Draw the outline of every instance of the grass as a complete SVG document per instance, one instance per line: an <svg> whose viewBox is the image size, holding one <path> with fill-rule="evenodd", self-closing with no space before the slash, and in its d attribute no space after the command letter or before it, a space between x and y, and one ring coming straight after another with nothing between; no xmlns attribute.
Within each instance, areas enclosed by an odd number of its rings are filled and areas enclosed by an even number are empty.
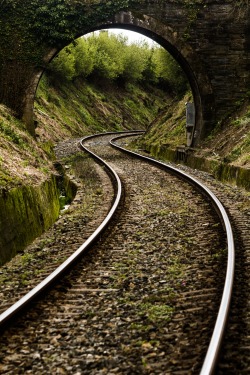
<svg viewBox="0 0 250 375"><path fill-rule="evenodd" d="M182 100L171 101L170 97L165 106L161 112L159 113L154 122L153 122L145 135L139 143L143 146L144 145L152 145L156 147L166 144L171 147L175 147L182 144L186 144L186 129L185 125L186 121L185 108L185 102L191 101L191 94L187 93Z"/></svg>
<svg viewBox="0 0 250 375"><path fill-rule="evenodd" d="M243 136L240 143L235 147L234 147L228 155L227 157L227 161L229 162L233 162L239 160L242 156L242 159L246 161L250 159L250 133L248 133Z"/></svg>
<svg viewBox="0 0 250 375"><path fill-rule="evenodd" d="M31 136L27 132L23 123L15 118L11 113L9 109L2 105L0 105L0 151L1 155L0 166L0 186L7 188L11 188L21 184L28 184L37 183L38 180L43 181L47 176L47 175L52 173L53 168L49 156Z"/></svg>
<svg viewBox="0 0 250 375"><path fill-rule="evenodd" d="M147 316L148 319L153 323L164 323L164 324L170 320L174 312L174 307L168 305L162 304L152 304L148 302L149 303L142 303L142 304L138 306L139 310L139 314L142 315Z"/></svg>
<svg viewBox="0 0 250 375"><path fill-rule="evenodd" d="M6 139L22 147L26 146L23 140L18 133L16 128L14 128L8 123L2 120L0 122L0 131Z"/></svg>
<svg viewBox="0 0 250 375"><path fill-rule="evenodd" d="M119 87L115 84L108 83L92 84L82 79L78 79L74 82L55 82L50 78L44 76L38 88L35 106L38 115L38 119L41 126L49 121L53 127L58 127L58 131L51 134L52 138L57 139L59 134L65 137L70 133L74 135L81 134L81 135L110 130L122 130L124 127L129 128L145 128L154 118L159 108L161 108L165 102L165 95L161 90L153 89L149 92L144 88L139 85L134 85L130 84L124 87ZM37 132L42 135L42 130L39 125ZM41 115L41 111L48 115L46 116Z"/></svg>

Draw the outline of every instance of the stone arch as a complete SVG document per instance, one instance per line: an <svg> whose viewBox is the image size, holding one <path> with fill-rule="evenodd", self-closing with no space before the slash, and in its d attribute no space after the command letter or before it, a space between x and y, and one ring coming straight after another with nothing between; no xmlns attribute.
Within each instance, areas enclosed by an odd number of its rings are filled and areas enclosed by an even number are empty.
<svg viewBox="0 0 250 375"><path fill-rule="evenodd" d="M250 78L249 72L250 56L249 31L250 25L249 8L239 1L226 0L187 2L169 0L163 1L136 0L118 1L112 0L107 2L92 0L85 2L65 0L62 9L57 0L51 9L56 10L56 18L59 22L55 25L55 12L50 13L50 5L39 6L39 0L35 0L26 7L26 1L16 1L16 7L10 8L6 14L0 14L0 20L3 37L1 42L0 65L0 102L13 110L16 116L24 120L30 133L35 135L33 120L33 104L37 85L46 65L53 56L71 40L92 31L108 27L119 27L137 31L154 39L169 51L181 65L189 80L193 93L196 110L196 145L218 124L233 113L248 95ZM124 7L127 11L120 12ZM33 23L37 16L37 22Z"/></svg>
<svg viewBox="0 0 250 375"><path fill-rule="evenodd" d="M196 124L193 144L197 145L212 128L214 119L214 101L212 89L208 78L199 59L198 55L191 47L188 43L183 42L177 31L153 18L145 15L139 18L133 16L132 12L120 12L114 16L114 18L106 23L99 24L91 29L85 30L80 30L76 37L77 38L90 32L106 28L120 28L138 32L152 39L166 49L177 61L185 72L190 84L194 100L196 112ZM40 79L44 70L43 68L35 73L26 97L25 109L23 117L24 121L32 127L33 111L33 107L36 90ZM60 50L54 48L49 51L43 59L47 65Z"/></svg>

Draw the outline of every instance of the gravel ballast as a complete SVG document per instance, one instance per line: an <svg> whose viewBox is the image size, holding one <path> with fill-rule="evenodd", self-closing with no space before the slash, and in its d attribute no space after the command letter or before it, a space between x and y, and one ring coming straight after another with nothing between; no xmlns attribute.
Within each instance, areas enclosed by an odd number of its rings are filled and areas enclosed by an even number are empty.
<svg viewBox="0 0 250 375"><path fill-rule="evenodd" d="M66 276L46 298L40 302L13 326L4 332L0 340L0 372L4 374L122 374L185 374L198 373L202 363L214 324L222 287L221 283L225 272L225 245L222 226L207 202L187 184L152 166L130 158L109 148L105 137L96 142L88 142L90 148L100 155L104 155L121 177L125 187L125 199L110 229L84 258L72 272ZM53 252L53 245L58 251L67 244L72 248L79 245L74 240L84 233L84 226L76 219L83 217L79 210L75 209L71 206L73 219L67 214L55 224L56 230L62 233L63 238L54 238L48 252ZM90 194L91 208L88 218L89 223L98 221L101 210L107 211L111 202L103 204L112 188L110 182L104 178L102 168L98 167L91 183L97 189L94 196ZM2 273L5 277L1 284L6 286L11 279L14 295L20 272L15 259L5 266ZM66 156L68 148L78 151L75 144L60 145L60 157ZM84 175L78 170L79 185ZM32 245L35 252L39 243L41 239ZM51 233L47 232L44 238L51 239ZM6 296L3 286L1 293ZM89 167L94 170L92 162ZM238 191L239 198L244 199Z"/></svg>

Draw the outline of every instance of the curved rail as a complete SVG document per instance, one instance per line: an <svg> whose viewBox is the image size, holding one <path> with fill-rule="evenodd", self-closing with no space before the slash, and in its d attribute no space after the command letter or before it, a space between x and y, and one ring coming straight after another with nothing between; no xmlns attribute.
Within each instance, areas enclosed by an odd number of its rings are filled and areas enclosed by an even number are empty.
<svg viewBox="0 0 250 375"><path fill-rule="evenodd" d="M228 253L227 271L223 294L215 326L208 350L201 370L200 375L209 375L214 372L222 341L228 315L232 292L233 285L235 257L233 233L229 219L223 206L216 196L204 185L196 179L182 171L172 166L167 165L152 158L135 153L113 143L119 139L130 136L133 136L144 131L128 131L120 133L126 134L112 139L110 143L113 147L117 148L126 153L148 161L174 173L181 176L200 189L212 202L221 218L227 235ZM88 248L89 248L107 226L116 211L121 199L121 193L122 191L120 179L114 170L98 156L89 150L82 144L84 142L97 136L98 135L91 135L81 140L80 144L82 149L91 154L97 160L107 168L110 173L114 176L117 193L115 200L107 216L91 236L63 263L51 274L6 311L0 315L0 329L23 308L45 290L67 270L83 253ZM118 134L113 132L100 134L105 135Z"/></svg>
<svg viewBox="0 0 250 375"><path fill-rule="evenodd" d="M113 177L116 191L116 197L113 203L111 208L106 217L100 225L86 241L65 261L58 267L46 278L14 304L4 312L0 316L0 329L3 329L4 327L12 318L16 316L19 311L23 309L32 301L39 295L44 291L54 282L66 272L72 265L83 253L86 249L90 247L103 231L107 226L114 215L117 209L121 199L122 192L122 188L120 179L115 171L106 162L89 150L82 143L89 139L94 137L92 136L84 138L80 141L80 145L82 149L90 154L100 163L106 167L106 168ZM112 132L105 134L117 134ZM133 133L138 134L138 131Z"/></svg>
<svg viewBox="0 0 250 375"><path fill-rule="evenodd" d="M126 153L148 161L154 164L156 164L184 178L194 185L199 188L199 190L209 198L222 220L222 223L226 231L228 252L227 267L226 277L221 301L213 333L200 374L201 375L210 375L214 373L221 346L224 333L229 312L233 288L234 273L235 265L235 248L232 228L227 214L225 209L217 197L204 185L198 180L177 168L173 167L149 157L141 155L132 151L130 151L114 143L117 139L129 137L125 135L113 138L110 142L110 145Z"/></svg>

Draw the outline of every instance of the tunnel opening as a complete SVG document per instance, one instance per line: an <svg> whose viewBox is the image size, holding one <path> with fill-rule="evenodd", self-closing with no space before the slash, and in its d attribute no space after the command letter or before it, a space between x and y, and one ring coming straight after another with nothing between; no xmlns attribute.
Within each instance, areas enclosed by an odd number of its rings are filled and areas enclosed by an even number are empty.
<svg viewBox="0 0 250 375"><path fill-rule="evenodd" d="M248 70L249 55L247 39L249 26L247 10L242 9L240 17L235 17L235 12L239 16L239 10L235 4L226 4L222 1L212 2L206 5L198 3L191 7L187 4L172 1L162 2L147 1L143 2L86 2L67 2L67 6L62 8L60 3L44 5L34 1L29 8L22 2L2 17L3 33L6 33L8 42L4 47L2 43L1 76L0 82L1 88L0 99L2 103L13 110L17 118L23 119L29 132L34 135L33 112L33 106L35 91L43 70L54 55L73 39L97 29L118 27L122 29L134 30L150 37L166 47L181 65L189 78L194 98L196 113L196 144L203 140L219 122L223 121L237 106L238 101L244 99L244 95L248 92ZM16 23L11 24L9 20L15 15ZM22 26L16 36L16 25Z"/></svg>
<svg viewBox="0 0 250 375"><path fill-rule="evenodd" d="M175 46L162 37L153 32L138 26L132 27L125 26L121 24L117 24L113 25L104 25L100 28L91 29L90 33L86 33L75 40L79 40L97 32L103 32L107 31L111 33L116 32L121 35L123 31L131 34L137 35L137 38L144 37L148 38L147 41L152 44L152 49L163 49L175 60L188 81L190 89L192 93L193 111L194 117L193 124L190 126L187 122L186 131L186 144L188 147L196 145L200 138L201 131L203 124L203 118L201 100L198 84L194 73L186 60ZM53 53L50 57L49 61L53 63L53 62L58 55L58 51L53 51ZM67 46L60 51L66 51L69 47ZM191 116L189 115L187 110L187 118ZM39 82L42 75L40 75Z"/></svg>
<svg viewBox="0 0 250 375"><path fill-rule="evenodd" d="M87 34L98 30L118 28L122 30L126 30L135 32L145 36L156 42L168 52L180 66L187 78L192 92L193 100L195 111L195 122L194 131L191 137L192 139L190 144L195 147L200 145L201 141L209 134L215 125L216 116L214 94L207 72L197 52L180 33L173 28L150 16L139 14L135 16L130 12L126 12L122 11L114 16L105 23L101 23L87 29L84 28L76 34L75 39ZM63 47L69 44L65 42L65 45L60 45L60 47L47 50L44 60L45 64L43 68L36 72L29 88L26 100L26 106L23 117L26 122L32 122L34 100L36 91L41 77L45 69Z"/></svg>

